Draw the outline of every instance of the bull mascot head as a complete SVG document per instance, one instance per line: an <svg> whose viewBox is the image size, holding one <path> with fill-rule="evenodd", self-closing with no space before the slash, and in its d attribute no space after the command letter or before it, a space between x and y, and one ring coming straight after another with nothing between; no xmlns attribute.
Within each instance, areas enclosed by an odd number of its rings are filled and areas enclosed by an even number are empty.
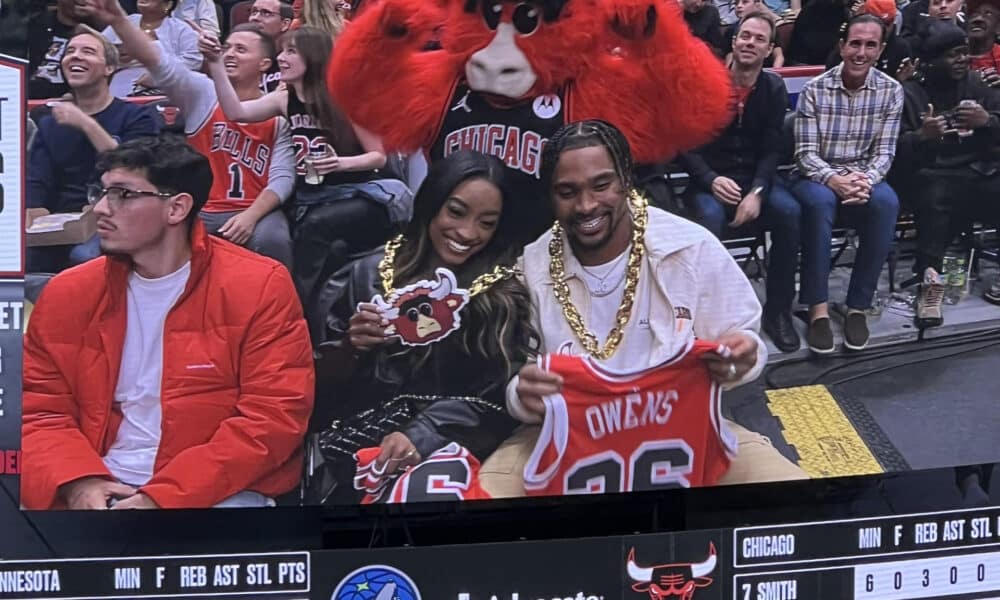
<svg viewBox="0 0 1000 600"><path fill-rule="evenodd" d="M435 271L436 281L422 280L398 290L385 299L380 295L376 295L372 301L382 312L389 323L385 333L398 336L403 344L416 346L425 345L439 341L460 327L460 310L469 302L469 294L467 290L459 288L454 274L448 269L440 268Z"/></svg>
<svg viewBox="0 0 1000 600"><path fill-rule="evenodd" d="M628 557L627 570L629 577L635 582L631 588L637 592L648 592L650 600L663 600L668 599L691 600L697 589L711 585L713 579L707 576L716 568L717 558L715 546L710 541L708 557L700 563L679 563L642 567L635 562L635 548L631 549Z"/></svg>

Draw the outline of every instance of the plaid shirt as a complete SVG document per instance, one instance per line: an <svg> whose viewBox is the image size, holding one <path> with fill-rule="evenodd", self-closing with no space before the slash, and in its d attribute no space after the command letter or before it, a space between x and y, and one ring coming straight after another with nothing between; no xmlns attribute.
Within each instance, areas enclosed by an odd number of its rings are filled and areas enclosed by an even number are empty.
<svg viewBox="0 0 1000 600"><path fill-rule="evenodd" d="M847 91L841 78L842 64L807 82L803 88L798 100L794 124L796 145L795 156L798 172L805 177L824 184L834 175L855 171L865 172L873 186L882 181L891 166L895 155L904 95L899 83L876 69L871 68L863 86L854 92Z"/></svg>

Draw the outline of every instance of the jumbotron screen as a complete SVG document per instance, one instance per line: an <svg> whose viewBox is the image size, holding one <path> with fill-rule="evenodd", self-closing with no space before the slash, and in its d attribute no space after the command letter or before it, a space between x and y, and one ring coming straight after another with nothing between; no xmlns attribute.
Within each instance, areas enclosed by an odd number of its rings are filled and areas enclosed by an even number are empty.
<svg viewBox="0 0 1000 600"><path fill-rule="evenodd" d="M590 272L601 290L609 273L537 240L482 278L467 282L445 267L413 274L408 285L397 285L392 274L411 247L391 234L377 249L330 274L316 303L299 301L290 271L221 240L192 242L189 282L149 329L140 316L157 305L155 292L136 302L141 286L162 281L139 274L99 273L86 263L56 274L25 271L26 256L66 246L87 226L103 243L126 230L113 216L109 191L127 185L104 174L94 207L55 221L24 210L24 186L31 151L26 138L53 118L54 103L25 100L25 64L5 59L0 61L0 434L0 485L28 510L247 507L441 502L646 491L866 474L960 465L955 480L938 482L969 503L988 502L999 412L990 386L977 383L995 377L998 309L982 301L982 291L997 274L996 263L980 259L946 309L945 326L929 330L913 327L916 288L900 285L913 263L911 228L898 238L899 255L888 263L867 316L872 336L868 349L817 357L807 349L805 307L796 305L791 324L801 339L799 349L781 352L760 327L771 255L767 235L704 241L723 262L666 264L671 231L706 233L658 206L652 187L622 198L622 218L633 222L626 245L623 292L582 297L579 285L552 285L552 273ZM251 272L199 276L204 245L275 272L268 288ZM861 252L850 228L835 230L831 295L846 293L851 261ZM797 66L779 70L792 106L803 84L823 69ZM656 180L682 196L691 176L675 165ZM162 119L176 117L174 106L142 98L127 100ZM408 184L416 194L436 184L434 169L422 180L413 167ZM726 311L748 315L729 332L712 329ZM618 324L610 331L590 331L588 324L602 314ZM345 294L363 274L378 293ZM476 298L483 289L511 285L511 295ZM834 301L830 309L839 328L847 317ZM371 316L377 343L363 327ZM144 188L153 198L178 195ZM124 264L109 254L101 264ZM671 283L655 279L669 270Z"/></svg>

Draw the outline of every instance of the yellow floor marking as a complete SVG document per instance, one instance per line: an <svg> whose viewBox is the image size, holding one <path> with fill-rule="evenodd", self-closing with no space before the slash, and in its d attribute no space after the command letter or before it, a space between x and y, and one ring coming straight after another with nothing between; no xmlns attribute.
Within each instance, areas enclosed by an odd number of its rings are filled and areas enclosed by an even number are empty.
<svg viewBox="0 0 1000 600"><path fill-rule="evenodd" d="M881 473L885 472L824 385L814 385L767 391L770 411L779 418L784 428L784 439L797 450L800 458L799 465L812 477L831 477Z"/></svg>

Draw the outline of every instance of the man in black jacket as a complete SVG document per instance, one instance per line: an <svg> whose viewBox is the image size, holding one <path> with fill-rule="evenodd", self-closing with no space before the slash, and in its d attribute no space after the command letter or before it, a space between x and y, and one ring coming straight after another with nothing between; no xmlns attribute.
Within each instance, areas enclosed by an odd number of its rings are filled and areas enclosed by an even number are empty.
<svg viewBox="0 0 1000 600"><path fill-rule="evenodd" d="M794 278L799 247L799 224L801 212L798 204L787 192L781 193L774 179L779 156L788 93L780 76L762 70L763 63L773 49L776 41L774 20L764 12L752 12L742 19L732 43L733 60L731 74L734 87L735 116L728 127L715 141L680 158L691 176L688 197L698 222L721 238L727 226L735 228L750 224L771 229L773 243L762 327L781 351L790 352L799 348L800 341L792 325L790 310L794 295Z"/></svg>
<svg viewBox="0 0 1000 600"><path fill-rule="evenodd" d="M964 31L951 21L932 22L919 36L921 57L926 66L924 81L909 81L904 85L905 99L897 157L900 172L898 178L911 182L906 191L915 209L918 234L917 271L923 278L916 314L917 325L923 327L940 325L943 321L941 303L944 287L939 274L946 249L954 237L973 221L1000 223L1000 161L995 151L1000 144L1000 92L986 85L978 74L969 70L969 51Z"/></svg>

